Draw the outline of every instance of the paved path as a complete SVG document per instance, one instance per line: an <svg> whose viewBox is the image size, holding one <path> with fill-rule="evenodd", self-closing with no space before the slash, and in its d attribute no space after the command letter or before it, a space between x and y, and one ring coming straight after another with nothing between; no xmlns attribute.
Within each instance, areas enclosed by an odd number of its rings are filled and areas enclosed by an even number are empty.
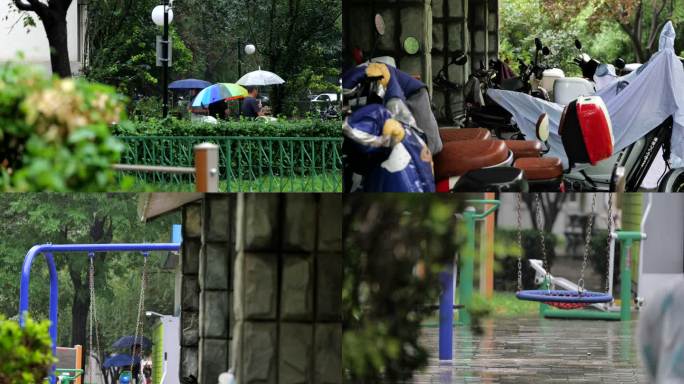
<svg viewBox="0 0 684 384"><path fill-rule="evenodd" d="M565 383L648 383L647 379L639 365L636 349L635 334L636 322L624 323L619 322L537 319L499 319L485 323L483 335L473 335L463 327L456 327L455 332L454 362L441 366L438 358L438 329L425 328L421 341L429 348L433 357L427 369L417 374L414 379L414 384L433 383L514 383L518 384Z"/></svg>

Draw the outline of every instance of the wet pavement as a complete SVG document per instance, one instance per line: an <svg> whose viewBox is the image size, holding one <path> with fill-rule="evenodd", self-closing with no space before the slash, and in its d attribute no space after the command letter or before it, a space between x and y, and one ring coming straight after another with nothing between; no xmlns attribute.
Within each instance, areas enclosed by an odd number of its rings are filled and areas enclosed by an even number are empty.
<svg viewBox="0 0 684 384"><path fill-rule="evenodd" d="M635 336L636 322L617 322L544 319L503 319L489 320L484 326L484 334L475 336L466 327L456 327L454 335L454 361L442 365L438 359L438 328L424 328L421 342L429 348L431 356L429 367L415 375L413 384L432 383L517 383L649 383L639 362Z"/></svg>

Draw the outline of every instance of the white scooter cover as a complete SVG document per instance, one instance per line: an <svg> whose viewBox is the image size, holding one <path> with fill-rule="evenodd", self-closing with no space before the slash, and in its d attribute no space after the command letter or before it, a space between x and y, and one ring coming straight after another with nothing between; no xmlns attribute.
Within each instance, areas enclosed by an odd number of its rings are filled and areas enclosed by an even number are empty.
<svg viewBox="0 0 684 384"><path fill-rule="evenodd" d="M671 115L674 119L672 142L672 167L684 167L684 100L684 66L674 51L675 31L672 23L668 22L663 29L660 39L660 49L650 60L637 71L617 79L614 84L605 87L596 94L604 100L612 122L614 138L614 151L618 152L637 141L662 123ZM540 115L545 112L549 116L551 134L548 140L552 151L547 155L561 158L566 167L570 164L558 130L564 106L541 100L522 93L490 89L487 94L496 102L511 113L521 131L529 138L535 137L535 126Z"/></svg>

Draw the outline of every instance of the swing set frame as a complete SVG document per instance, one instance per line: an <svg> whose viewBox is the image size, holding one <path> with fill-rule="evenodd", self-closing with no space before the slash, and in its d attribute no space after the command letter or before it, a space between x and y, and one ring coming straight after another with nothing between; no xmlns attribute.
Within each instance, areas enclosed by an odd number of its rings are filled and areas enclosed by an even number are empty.
<svg viewBox="0 0 684 384"><path fill-rule="evenodd" d="M67 244L61 245L51 244L35 245L26 254L22 268L20 286L19 309L19 321L20 327L24 327L29 311L29 296L30 274L33 261L42 254L48 265L50 289L49 298L49 318L50 322L49 333L51 338L53 354L56 354L58 330L58 275L53 254L58 253L79 253L88 258L88 254L110 252L141 252L143 257L147 257L149 252L162 251L168 252L180 250L181 243L124 243L120 244ZM51 384L56 384L55 366L51 366L49 379Z"/></svg>

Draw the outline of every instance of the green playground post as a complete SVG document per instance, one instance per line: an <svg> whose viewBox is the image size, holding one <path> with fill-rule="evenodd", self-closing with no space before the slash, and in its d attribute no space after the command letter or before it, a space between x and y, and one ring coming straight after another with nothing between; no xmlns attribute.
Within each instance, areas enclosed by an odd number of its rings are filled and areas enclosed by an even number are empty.
<svg viewBox="0 0 684 384"><path fill-rule="evenodd" d="M632 262L631 257L631 249L634 242L644 240L647 238L645 234L639 232L629 231L618 231L612 235L616 239L621 242L620 277L621 284L620 289L620 312L603 312L592 310L579 309L573 310L560 310L554 309L542 303L540 305L540 313L542 317L551 318L578 319L608 320L625 321L631 320L631 301L632 279L631 266ZM549 285L549 281L545 281L543 285L543 289L547 289Z"/></svg>
<svg viewBox="0 0 684 384"><path fill-rule="evenodd" d="M470 325L471 321L470 315L468 311L472 302L474 273L475 243L476 221L482 220L497 210L500 204L499 200L467 200L466 204L472 204L493 205L490 208L478 214L473 206L466 207L463 215L466 227L466 231L467 235L465 247L461 260L460 276L458 281L459 301L461 305L465 308L459 312L459 323L463 325Z"/></svg>
<svg viewBox="0 0 684 384"><path fill-rule="evenodd" d="M616 236L617 240L621 241L621 260L620 264L621 270L621 302L620 321L627 321L631 320L631 309L632 273L631 269L632 265L632 253L631 249L634 241L639 241L645 239L645 235L639 232L625 231L617 231Z"/></svg>

